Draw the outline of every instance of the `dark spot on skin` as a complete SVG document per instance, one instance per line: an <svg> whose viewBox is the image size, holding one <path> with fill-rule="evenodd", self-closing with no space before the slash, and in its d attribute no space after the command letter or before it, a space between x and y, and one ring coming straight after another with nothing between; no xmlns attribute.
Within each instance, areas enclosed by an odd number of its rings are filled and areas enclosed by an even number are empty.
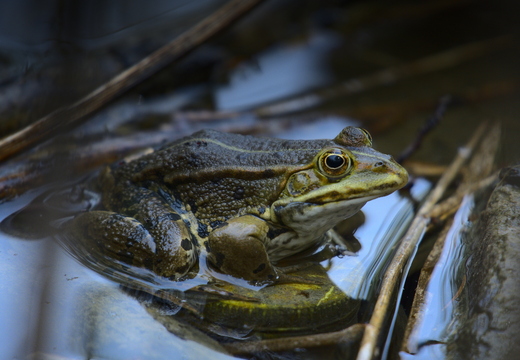
<svg viewBox="0 0 520 360"><path fill-rule="evenodd" d="M164 220L169 220L174 221L181 220L181 216L175 213L168 213L164 218Z"/></svg>
<svg viewBox="0 0 520 360"><path fill-rule="evenodd" d="M261 264L254 270L253 271L254 274L256 274L262 271L266 268L266 264L264 263Z"/></svg>
<svg viewBox="0 0 520 360"><path fill-rule="evenodd" d="M187 251L192 250L193 246L191 241L188 239L183 239L181 242L181 247L185 250Z"/></svg>
<svg viewBox="0 0 520 360"><path fill-rule="evenodd" d="M209 236L208 228L206 224L203 224L199 222L197 232L199 237L201 238L205 238Z"/></svg>
<svg viewBox="0 0 520 360"><path fill-rule="evenodd" d="M227 222L218 220L216 220L211 222L210 221L210 225L212 229L217 229L226 225L227 225Z"/></svg>
<svg viewBox="0 0 520 360"><path fill-rule="evenodd" d="M288 229L280 228L270 228L268 232L267 233L267 237L272 240L273 239L286 232L287 230Z"/></svg>
<svg viewBox="0 0 520 360"><path fill-rule="evenodd" d="M264 214L266 209L264 208L266 207L260 207L258 210L259 214Z"/></svg>
<svg viewBox="0 0 520 360"><path fill-rule="evenodd" d="M210 243L206 241L205 243L204 241L204 245L207 253L211 253L211 249L209 244Z"/></svg>
<svg viewBox="0 0 520 360"><path fill-rule="evenodd" d="M196 237L192 235L191 238L192 236L192 244L197 247L199 246L199 245L198 241Z"/></svg>
<svg viewBox="0 0 520 360"><path fill-rule="evenodd" d="M241 186L240 186L236 188L234 194L234 199L236 200L240 200L244 198L245 191L243 187Z"/></svg>
<svg viewBox="0 0 520 360"><path fill-rule="evenodd" d="M397 182L392 182L390 183L386 183L376 187L374 187L375 190L379 190L394 189L397 187Z"/></svg>
<svg viewBox="0 0 520 360"><path fill-rule="evenodd" d="M196 213L198 209L198 207L195 203L194 201L188 201L189 207L190 205L191 211L192 213Z"/></svg>
<svg viewBox="0 0 520 360"><path fill-rule="evenodd" d="M310 296L309 292L305 291L301 291L300 293L299 291L299 294L307 298L311 297Z"/></svg>
<svg viewBox="0 0 520 360"><path fill-rule="evenodd" d="M143 225L148 229L152 229L159 225L159 223L162 219L147 218L144 222Z"/></svg>
<svg viewBox="0 0 520 360"><path fill-rule="evenodd" d="M276 175L274 170L270 169L266 169L265 171L264 169L263 176L266 177L274 177Z"/></svg>
<svg viewBox="0 0 520 360"><path fill-rule="evenodd" d="M317 204L325 203L329 201L332 199L340 198L341 196L341 194L339 192L335 191L330 191L329 193L319 197L316 197L313 201L313 203L319 203ZM354 193L354 191L355 190L351 189L351 193Z"/></svg>
<svg viewBox="0 0 520 360"><path fill-rule="evenodd" d="M182 274L186 273L189 269L190 265L189 264L185 264L185 265L179 267L175 269L175 272L179 273L177 274Z"/></svg>
<svg viewBox="0 0 520 360"><path fill-rule="evenodd" d="M215 261L214 266L218 268L221 268L223 264L225 257L225 255L221 253L216 253L215 256Z"/></svg>

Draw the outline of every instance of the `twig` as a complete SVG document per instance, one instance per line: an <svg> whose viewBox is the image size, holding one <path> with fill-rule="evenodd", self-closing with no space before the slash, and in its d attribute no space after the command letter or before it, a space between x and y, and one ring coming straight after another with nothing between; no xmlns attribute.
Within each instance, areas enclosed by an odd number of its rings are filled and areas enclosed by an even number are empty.
<svg viewBox="0 0 520 360"><path fill-rule="evenodd" d="M447 95L441 98L437 107L434 112L427 120L420 129L415 139L398 157L396 161L399 163L401 163L408 159L413 153L417 151L421 145L425 136L430 133L433 128L437 126L440 121L443 117L448 105L451 101L451 96Z"/></svg>
<svg viewBox="0 0 520 360"><path fill-rule="evenodd" d="M77 102L69 106L58 109L25 128L5 138L0 141L0 161L7 159L54 135L56 130L78 124L115 98L174 61L178 60L229 25L263 0L230 0L219 9L168 44L159 49L133 66L118 75Z"/></svg>
<svg viewBox="0 0 520 360"><path fill-rule="evenodd" d="M445 218L455 213L458 209L465 195L492 184L498 177L497 173L489 175L493 169L493 164L498 148L500 141L500 126L497 124L487 131L486 135L472 159L464 176L463 180L458 187L454 195L434 206L429 213L429 218ZM423 314L422 310L425 305L425 295L433 270L441 256L447 235L451 228L453 219L449 218L437 239L423 267L419 278L417 290L414 298L402 346L402 350L408 353L416 353L418 349L417 344L410 340L414 335L415 325L421 323ZM460 295L461 287L455 296L454 294L454 299Z"/></svg>
<svg viewBox="0 0 520 360"><path fill-rule="evenodd" d="M254 110L255 114L261 117L278 116L289 113L300 111L320 105L326 102L339 97L357 93L388 84L407 78L440 70L458 65L466 61L473 59L490 51L504 46L511 43L510 37L499 37L465 45L397 66L388 68L360 78L356 78L315 92L258 108Z"/></svg>
<svg viewBox="0 0 520 360"><path fill-rule="evenodd" d="M265 351L283 351L292 350L296 348L307 348L331 345L343 342L354 342L359 340L362 336L365 324L356 324L340 331L320 334L271 339L247 342L241 342L226 344L222 344L231 354L236 355L250 354Z"/></svg>
<svg viewBox="0 0 520 360"><path fill-rule="evenodd" d="M371 359L379 352L377 346L377 341L393 297L398 282L402 276L407 263L417 244L422 237L431 218L428 215L435 205L441 198L448 186L460 171L464 163L468 160L476 145L486 129L486 125L482 124L476 130L470 140L464 148L460 150L456 157L443 176L441 177L436 186L430 193L422 206L413 220L409 229L403 238L389 268L384 277L379 296L376 302L373 314L365 331L357 359L360 360L367 360Z"/></svg>

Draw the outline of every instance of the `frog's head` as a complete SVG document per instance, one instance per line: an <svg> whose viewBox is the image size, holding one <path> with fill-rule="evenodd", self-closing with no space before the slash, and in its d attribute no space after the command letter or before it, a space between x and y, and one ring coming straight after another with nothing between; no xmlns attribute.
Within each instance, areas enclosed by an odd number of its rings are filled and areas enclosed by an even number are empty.
<svg viewBox="0 0 520 360"><path fill-rule="evenodd" d="M347 127L334 139L330 146L325 147L318 152L309 166L292 173L288 178L279 199L273 203L272 209L279 222L300 232L307 231L326 231L342 220L355 214L366 202L375 198L387 195L401 188L407 183L408 175L405 169L393 160L391 156L373 150L370 134L363 129L352 127Z"/></svg>

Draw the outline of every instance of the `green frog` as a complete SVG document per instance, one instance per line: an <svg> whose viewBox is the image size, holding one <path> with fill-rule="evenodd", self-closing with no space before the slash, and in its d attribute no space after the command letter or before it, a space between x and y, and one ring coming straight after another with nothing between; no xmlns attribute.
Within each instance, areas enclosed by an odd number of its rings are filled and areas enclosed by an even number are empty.
<svg viewBox="0 0 520 360"><path fill-rule="evenodd" d="M184 280L199 258L212 270L257 284L276 282L284 272L275 265L279 260L309 248L322 240L327 232L339 222L355 214L367 201L389 194L405 185L408 179L407 171L389 156L373 150L371 136L366 130L354 127L346 127L332 140L288 140L240 135L204 130L176 141L152 153L129 162L124 162L105 168L96 180L97 186L101 192L103 210L93 210L77 215L71 223L74 231L106 255L128 264L149 269L158 275L173 280Z"/></svg>

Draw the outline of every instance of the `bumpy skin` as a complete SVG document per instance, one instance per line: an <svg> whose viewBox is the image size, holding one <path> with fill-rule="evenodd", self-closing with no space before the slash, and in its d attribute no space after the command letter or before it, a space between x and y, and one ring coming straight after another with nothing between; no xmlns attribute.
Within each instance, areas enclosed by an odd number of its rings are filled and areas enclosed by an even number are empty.
<svg viewBox="0 0 520 360"><path fill-rule="evenodd" d="M210 130L198 132L129 163L116 165L104 170L97 181L102 192L104 211L93 211L78 215L72 225L92 245L102 249L106 254L132 265L151 269L159 275L173 279L181 279L195 263L199 253L206 253L209 264L221 272L252 281L271 281L276 279L277 272L273 262L307 248L321 239L324 233L343 219L357 212L366 201L389 193L403 186L407 180L407 172L389 157L372 149L368 132L348 126L333 140L294 141L228 134Z"/></svg>

